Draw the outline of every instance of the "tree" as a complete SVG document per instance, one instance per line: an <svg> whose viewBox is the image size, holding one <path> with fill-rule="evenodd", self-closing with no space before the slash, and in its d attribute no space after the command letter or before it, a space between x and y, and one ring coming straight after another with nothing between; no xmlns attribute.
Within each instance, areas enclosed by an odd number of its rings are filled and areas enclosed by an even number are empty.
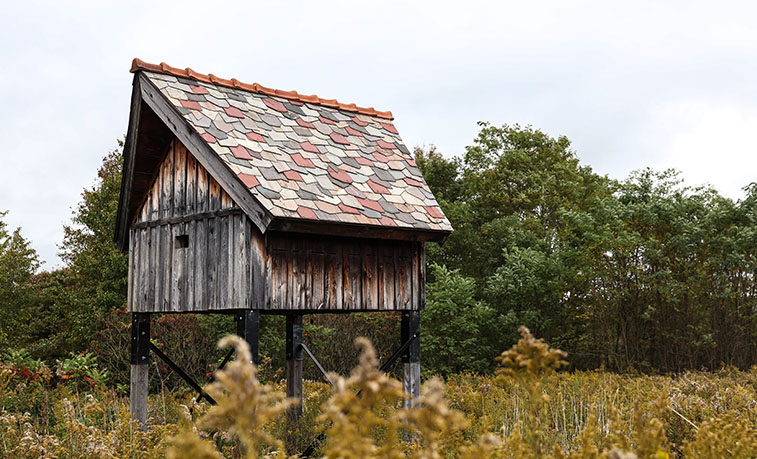
<svg viewBox="0 0 757 459"><path fill-rule="evenodd" d="M0 346L4 348L18 346L22 344L27 322L32 316L29 282L33 274L39 267L38 256L30 244L21 234L20 228L10 231L4 219L8 212L0 212Z"/></svg>
<svg viewBox="0 0 757 459"><path fill-rule="evenodd" d="M105 156L97 174L98 178L94 186L83 191L81 201L74 212L72 224L64 226L64 239L60 247L62 259L70 270L74 281L73 292L80 306L93 313L106 312L125 307L127 290L128 256L118 250L113 241L114 224L118 206L123 160L120 150L124 145L119 140L119 149L114 150Z"/></svg>
<svg viewBox="0 0 757 459"><path fill-rule="evenodd" d="M475 282L470 278L463 276L456 270L450 270L437 264L431 264L432 280L427 286L427 306L422 316L423 333L422 338L423 357L424 365L436 374L448 375L465 371L484 373L493 370L494 362L491 356L496 354L503 344L512 340L515 336L502 336L495 311L482 302L475 299Z"/></svg>

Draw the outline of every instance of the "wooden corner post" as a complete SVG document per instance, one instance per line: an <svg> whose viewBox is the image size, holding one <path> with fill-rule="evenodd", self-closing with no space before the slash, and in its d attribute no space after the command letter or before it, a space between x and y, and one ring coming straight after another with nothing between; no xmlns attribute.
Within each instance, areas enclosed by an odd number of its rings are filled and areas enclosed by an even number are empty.
<svg viewBox="0 0 757 459"><path fill-rule="evenodd" d="M237 329L237 335L244 339L249 344L252 361L255 365L259 365L259 310L244 309L242 310L238 310L236 315Z"/></svg>
<svg viewBox="0 0 757 459"><path fill-rule="evenodd" d="M148 376L149 362L150 326L150 313L132 313L131 338L131 365L130 388L130 410L133 418L137 420L140 428L144 430L147 426L147 404L149 384L149 374Z"/></svg>
<svg viewBox="0 0 757 459"><path fill-rule="evenodd" d="M420 396L420 311L403 311L401 322L401 339L403 344L412 339L412 341L403 353L402 357L403 365L403 388L405 393L409 395L413 399L404 401L402 405L412 407L417 406L417 402Z"/></svg>
<svg viewBox="0 0 757 459"><path fill-rule="evenodd" d="M299 404L289 410L289 418L294 421L298 420L302 413L302 392L303 370L303 351L302 347L303 339L303 335L302 314L291 314L286 316L286 349L287 371L287 396L298 400Z"/></svg>

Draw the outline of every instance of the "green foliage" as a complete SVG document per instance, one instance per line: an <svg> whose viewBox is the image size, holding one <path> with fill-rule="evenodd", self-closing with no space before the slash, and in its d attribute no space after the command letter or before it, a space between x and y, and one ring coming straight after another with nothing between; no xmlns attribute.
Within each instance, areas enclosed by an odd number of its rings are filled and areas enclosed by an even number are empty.
<svg viewBox="0 0 757 459"><path fill-rule="evenodd" d="M90 313L105 313L125 306L126 299L128 256L118 250L113 242L115 216L117 211L123 161L120 149L124 146L119 140L119 149L114 150L104 157L94 186L83 191L82 200L75 209L71 225L64 226L64 238L61 248L61 257L72 272L74 300Z"/></svg>
<svg viewBox="0 0 757 459"><path fill-rule="evenodd" d="M685 187L676 171L638 171L622 182L610 181L580 164L566 137L553 138L530 127L509 126L497 127L481 122L481 132L462 157L446 159L436 151L415 151L419 166L455 229L443 246L428 243L428 260L461 275L457 282L473 291L472 298L458 299L446 311L467 311L472 300L495 312L490 322L500 329L496 336L477 329L475 337L483 348L515 342L517 325L524 324L573 355L572 364L580 368L641 369L647 371L675 371L704 367L715 369L725 363L747 368L757 361L757 264L754 253L757 242L757 184L745 188L746 199L736 202L721 196L711 189ZM462 332L442 337L450 349L462 349L471 336ZM468 363L468 369L479 371L490 362L484 359ZM433 297L438 269L431 268L429 298ZM445 369L431 358L434 368Z"/></svg>
<svg viewBox="0 0 757 459"><path fill-rule="evenodd" d="M424 367L432 373L446 375L466 371L484 373L492 370L493 362L490 357L497 352L493 345L499 332L498 319L494 310L475 298L475 284L474 280L437 264L432 264L430 278L434 280L427 284L427 306L422 315L422 347Z"/></svg>
<svg viewBox="0 0 757 459"><path fill-rule="evenodd" d="M35 314L31 307L33 299L31 292L30 283L33 275L39 266L37 254L31 247L29 242L21 234L20 228L10 231L4 220L7 212L0 212L0 347L14 347L19 345L21 336L27 322Z"/></svg>

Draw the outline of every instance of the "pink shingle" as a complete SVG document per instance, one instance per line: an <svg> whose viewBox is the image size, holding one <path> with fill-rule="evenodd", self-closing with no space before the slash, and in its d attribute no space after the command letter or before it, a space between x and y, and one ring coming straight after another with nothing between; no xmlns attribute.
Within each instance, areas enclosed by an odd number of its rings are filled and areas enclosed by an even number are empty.
<svg viewBox="0 0 757 459"><path fill-rule="evenodd" d="M274 110L278 111L283 113L288 111L284 105L280 102L274 99L268 98L263 98L263 103Z"/></svg>
<svg viewBox="0 0 757 459"><path fill-rule="evenodd" d="M368 180L367 185L374 191L372 192L383 194L389 194L389 190L385 187L379 184L372 181L373 180Z"/></svg>
<svg viewBox="0 0 757 459"><path fill-rule="evenodd" d="M427 212L431 217L441 219L439 218L444 218L444 214L441 211L439 207L433 206L424 206Z"/></svg>
<svg viewBox="0 0 757 459"><path fill-rule="evenodd" d="M350 143L345 137L338 133L334 132L330 133L330 138L336 143L347 145L351 144Z"/></svg>
<svg viewBox="0 0 757 459"><path fill-rule="evenodd" d="M301 206L299 206L297 210L297 213L301 218L314 220L318 220L318 218L314 211L309 208Z"/></svg>
<svg viewBox="0 0 757 459"><path fill-rule="evenodd" d="M249 188L252 188L259 185L260 184L257 178L253 175L242 173L241 173L237 175L243 183Z"/></svg>
<svg viewBox="0 0 757 459"><path fill-rule="evenodd" d="M296 118L296 120L295 120L300 127L311 128L309 129L313 129L316 127L311 123L307 122L300 118Z"/></svg>
<svg viewBox="0 0 757 459"><path fill-rule="evenodd" d="M227 107L223 109L228 116L239 118L244 118L244 115L238 108L234 107Z"/></svg>
<svg viewBox="0 0 757 459"><path fill-rule="evenodd" d="M335 179L341 182L348 184L352 183L352 178L344 171L340 169L335 169L329 166L328 171L329 175Z"/></svg>
<svg viewBox="0 0 757 459"><path fill-rule="evenodd" d="M303 181L303 179L301 175L297 171L293 170L289 170L284 172L284 175L288 178L286 179L297 181Z"/></svg>
<svg viewBox="0 0 757 459"><path fill-rule="evenodd" d="M234 157L238 159L253 159L253 158L245 147L238 145L239 146L230 147L230 149Z"/></svg>
<svg viewBox="0 0 757 459"><path fill-rule="evenodd" d="M194 101L185 100L181 100L180 103L184 108L189 108L189 109L201 111L202 109L198 102Z"/></svg>
<svg viewBox="0 0 757 459"><path fill-rule="evenodd" d="M299 144L302 149L308 152L317 153L319 153L319 150L313 145L309 142L305 141L307 142L302 142Z"/></svg>
<svg viewBox="0 0 757 459"><path fill-rule="evenodd" d="M311 160L303 157L301 154L297 153L291 156L295 163L296 164L301 167L313 168L315 167Z"/></svg>
<svg viewBox="0 0 757 459"><path fill-rule="evenodd" d="M265 141L264 137L257 133L250 131L245 134L248 139L259 142L265 142Z"/></svg>

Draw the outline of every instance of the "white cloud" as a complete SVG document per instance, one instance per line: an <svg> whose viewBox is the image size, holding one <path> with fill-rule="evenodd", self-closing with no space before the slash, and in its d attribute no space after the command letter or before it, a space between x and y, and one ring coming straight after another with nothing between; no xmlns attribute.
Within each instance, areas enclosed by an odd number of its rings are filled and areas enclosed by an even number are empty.
<svg viewBox="0 0 757 459"><path fill-rule="evenodd" d="M757 180L757 144L755 138L757 131L757 108L749 110L733 105L699 101L683 101L663 106L653 115L650 129L654 129L661 138L666 134L660 148L661 155L654 165L658 168L675 168L682 171L687 182L695 184L708 183L715 185L720 192L736 200L743 197L742 187Z"/></svg>

